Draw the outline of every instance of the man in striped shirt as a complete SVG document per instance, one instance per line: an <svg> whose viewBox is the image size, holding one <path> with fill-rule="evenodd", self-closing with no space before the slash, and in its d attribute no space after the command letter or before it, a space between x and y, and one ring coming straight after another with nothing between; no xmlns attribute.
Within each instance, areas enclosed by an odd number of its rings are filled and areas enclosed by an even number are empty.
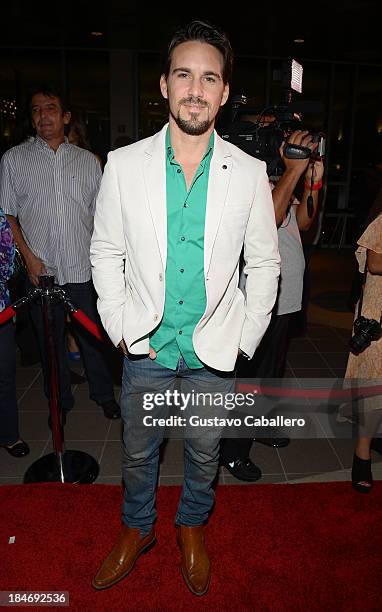
<svg viewBox="0 0 382 612"><path fill-rule="evenodd" d="M62 97L54 88L41 88L32 95L30 103L31 120L36 133L35 139L12 148L3 155L0 168L0 204L8 218L17 244L24 258L30 284L37 286L41 275L54 275L56 283L64 288L69 298L93 320L98 320L95 292L92 284L89 252L96 198L102 174L99 162L93 154L69 143L65 135L65 126L70 122L70 113ZM114 398L112 377L99 344L78 326L77 333L90 390L90 398L103 408L105 416L109 418L120 418L120 409ZM60 400L64 415L73 407L74 401L70 381L70 374L65 339L65 313L62 305L55 305L56 342L59 364ZM41 349L46 393L48 389L43 326L39 304L33 304L30 310L37 330Z"/></svg>

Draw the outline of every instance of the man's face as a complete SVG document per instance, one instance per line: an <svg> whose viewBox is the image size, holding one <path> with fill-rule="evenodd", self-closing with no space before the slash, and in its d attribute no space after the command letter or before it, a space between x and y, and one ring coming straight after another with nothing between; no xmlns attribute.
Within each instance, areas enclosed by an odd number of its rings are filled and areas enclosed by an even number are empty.
<svg viewBox="0 0 382 612"><path fill-rule="evenodd" d="M191 135L200 135L206 132L214 122L220 107L225 104L229 94L229 86L224 84L222 76L223 58L221 54L216 48L209 44L196 41L188 41L177 46L173 52L168 78L163 75L160 80L160 86L163 97L168 99L170 114L180 129L184 132Z"/></svg>
<svg viewBox="0 0 382 612"><path fill-rule="evenodd" d="M36 131L38 136L47 141L54 139L64 138L64 126L70 122L70 112L63 113L59 98L54 96L50 97L38 92L32 97L31 106L31 114L32 124Z"/></svg>

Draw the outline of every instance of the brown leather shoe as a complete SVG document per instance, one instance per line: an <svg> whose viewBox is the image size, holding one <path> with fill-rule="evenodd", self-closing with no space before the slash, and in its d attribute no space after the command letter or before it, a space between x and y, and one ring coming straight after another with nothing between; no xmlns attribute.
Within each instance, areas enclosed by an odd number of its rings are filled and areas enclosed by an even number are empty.
<svg viewBox="0 0 382 612"><path fill-rule="evenodd" d="M204 539L203 526L199 526L189 527L191 526L176 525L177 537L177 541L181 551L182 557L181 571L184 579L188 587L192 593L199 596L203 595L207 592L210 581L210 562L204 544Z"/></svg>
<svg viewBox="0 0 382 612"><path fill-rule="evenodd" d="M154 530L151 530L145 537L140 538L140 528L130 528L123 525L118 541L109 555L104 561L92 582L94 588L99 590L108 588L112 586L128 575L133 568L139 556L143 553L147 552L155 544L156 540Z"/></svg>

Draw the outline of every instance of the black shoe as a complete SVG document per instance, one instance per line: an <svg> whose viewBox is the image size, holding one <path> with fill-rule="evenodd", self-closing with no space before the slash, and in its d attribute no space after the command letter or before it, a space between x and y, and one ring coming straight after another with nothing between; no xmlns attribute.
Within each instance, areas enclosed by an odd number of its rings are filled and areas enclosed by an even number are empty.
<svg viewBox="0 0 382 612"><path fill-rule="evenodd" d="M280 437L264 438L261 437L257 438L253 438L255 442L260 443L270 447L277 448L282 448L288 446L291 440L287 437Z"/></svg>
<svg viewBox="0 0 382 612"><path fill-rule="evenodd" d="M259 467L252 462L250 458L244 459L237 458L237 459L230 461L221 460L221 464L236 478L243 481L250 482L254 482L258 480L262 477L262 473Z"/></svg>
<svg viewBox="0 0 382 612"><path fill-rule="evenodd" d="M364 493L369 493L373 485L373 481L371 469L371 459L366 460L359 458L354 452L351 477L352 479L352 486L357 492Z"/></svg>
<svg viewBox="0 0 382 612"><path fill-rule="evenodd" d="M118 419L121 417L121 413L120 408L118 404L115 399L113 399L97 404L102 407L104 414L105 417L109 419Z"/></svg>
<svg viewBox="0 0 382 612"><path fill-rule="evenodd" d="M18 458L23 457L29 454L30 450L30 449L27 443L22 440L20 440L11 446L8 446L4 445L3 448L12 456Z"/></svg>

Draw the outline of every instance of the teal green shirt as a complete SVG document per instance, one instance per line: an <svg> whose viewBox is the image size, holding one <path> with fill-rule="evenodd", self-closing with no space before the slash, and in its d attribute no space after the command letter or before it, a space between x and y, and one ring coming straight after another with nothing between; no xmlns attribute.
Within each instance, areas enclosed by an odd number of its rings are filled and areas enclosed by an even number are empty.
<svg viewBox="0 0 382 612"><path fill-rule="evenodd" d="M167 245L166 286L164 312L160 325L151 335L150 344L157 353L156 362L175 371L181 355L189 368L199 368L203 367L193 348L192 335L196 325L205 311L206 299L204 272L204 230L209 172L214 142L214 134L212 133L207 150L195 174L188 193L182 167L174 158L174 154L170 141L169 129L166 135L166 186L167 208Z"/></svg>

